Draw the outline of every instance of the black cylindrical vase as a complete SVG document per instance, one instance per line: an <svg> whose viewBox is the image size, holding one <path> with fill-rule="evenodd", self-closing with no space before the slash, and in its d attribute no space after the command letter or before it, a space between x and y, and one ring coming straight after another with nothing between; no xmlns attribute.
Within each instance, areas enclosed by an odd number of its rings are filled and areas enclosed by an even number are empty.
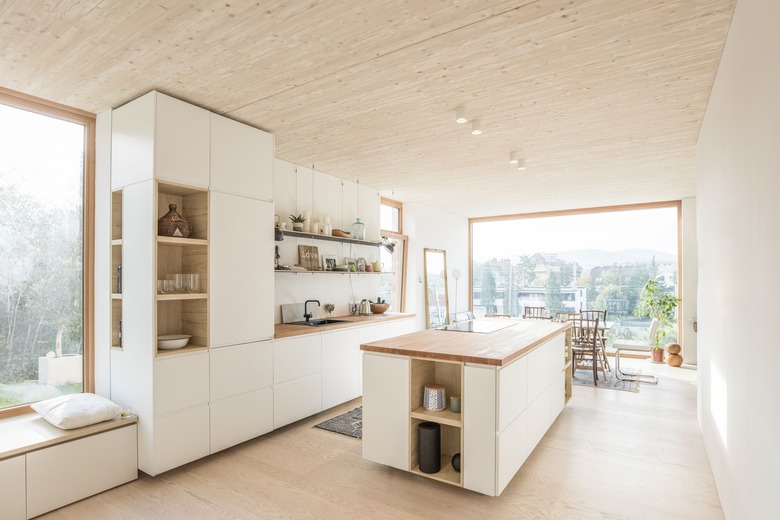
<svg viewBox="0 0 780 520"><path fill-rule="evenodd" d="M441 461L440 457L441 447L441 429L439 423L427 422L422 422L418 428L418 448L419 468L422 473L436 473L440 471L441 467Z"/></svg>

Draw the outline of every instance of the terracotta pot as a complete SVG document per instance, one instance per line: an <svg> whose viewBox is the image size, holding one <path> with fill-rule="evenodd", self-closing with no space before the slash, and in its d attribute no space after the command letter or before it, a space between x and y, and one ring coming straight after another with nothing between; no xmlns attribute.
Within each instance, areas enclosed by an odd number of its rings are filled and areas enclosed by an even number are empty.
<svg viewBox="0 0 780 520"><path fill-rule="evenodd" d="M664 357L664 350L662 349L653 349L651 352L651 360L654 362L659 363L663 363Z"/></svg>

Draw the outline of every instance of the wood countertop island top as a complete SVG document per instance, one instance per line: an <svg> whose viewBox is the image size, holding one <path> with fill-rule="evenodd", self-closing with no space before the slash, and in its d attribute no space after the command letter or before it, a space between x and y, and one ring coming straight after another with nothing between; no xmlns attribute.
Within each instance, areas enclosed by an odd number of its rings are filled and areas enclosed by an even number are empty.
<svg viewBox="0 0 780 520"><path fill-rule="evenodd" d="M400 355L449 361L456 361L497 366L503 366L557 335L565 333L571 326L570 322L561 323L547 320L494 318L473 320L475 324L498 326L512 322L504 328L488 333L455 331L438 329L430 329L388 339L360 345L362 351Z"/></svg>
<svg viewBox="0 0 780 520"><path fill-rule="evenodd" d="M338 330L376 324L398 320L412 318L416 315L413 313L386 313L384 314L374 314L365 316L361 315L350 315L333 317L334 320L343 320L345 323L336 323L319 326L309 326L289 324L275 324L274 338L279 339L309 334L323 333Z"/></svg>

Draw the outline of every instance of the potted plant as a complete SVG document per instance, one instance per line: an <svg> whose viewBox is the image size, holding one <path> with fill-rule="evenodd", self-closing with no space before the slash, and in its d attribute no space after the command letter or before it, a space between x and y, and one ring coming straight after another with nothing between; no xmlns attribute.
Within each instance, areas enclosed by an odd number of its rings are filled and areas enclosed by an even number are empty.
<svg viewBox="0 0 780 520"><path fill-rule="evenodd" d="M663 362L663 349L661 346L667 333L666 329L671 326L674 315L679 302L677 297L669 293L661 292L658 282L654 280L649 280L645 286L640 297L640 301L634 310L634 315L638 317L643 317L658 318L659 322L658 330L654 340L654 347L652 353L652 360L656 362Z"/></svg>
<svg viewBox="0 0 780 520"><path fill-rule="evenodd" d="M307 220L301 215L297 215L290 214L289 217L292 222L293 230L303 232L303 223Z"/></svg>

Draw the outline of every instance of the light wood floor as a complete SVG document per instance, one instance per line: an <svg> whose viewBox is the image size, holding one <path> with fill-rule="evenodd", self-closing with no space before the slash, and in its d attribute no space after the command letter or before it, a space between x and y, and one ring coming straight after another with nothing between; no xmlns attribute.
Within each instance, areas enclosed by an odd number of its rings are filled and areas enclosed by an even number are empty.
<svg viewBox="0 0 780 520"><path fill-rule="evenodd" d="M626 365L641 365L644 371L660 374L659 386L642 385L639 394L577 386L567 407L500 497L488 497L362 460L360 440L312 428L313 424L359 405L359 399L254 440L154 478L148 476L41 517L48 520L123 519L248 519L281 518L331 519L338 518L579 519L602 518L619 519L724 518L696 422L696 371L672 368L638 360L627 360Z"/></svg>

